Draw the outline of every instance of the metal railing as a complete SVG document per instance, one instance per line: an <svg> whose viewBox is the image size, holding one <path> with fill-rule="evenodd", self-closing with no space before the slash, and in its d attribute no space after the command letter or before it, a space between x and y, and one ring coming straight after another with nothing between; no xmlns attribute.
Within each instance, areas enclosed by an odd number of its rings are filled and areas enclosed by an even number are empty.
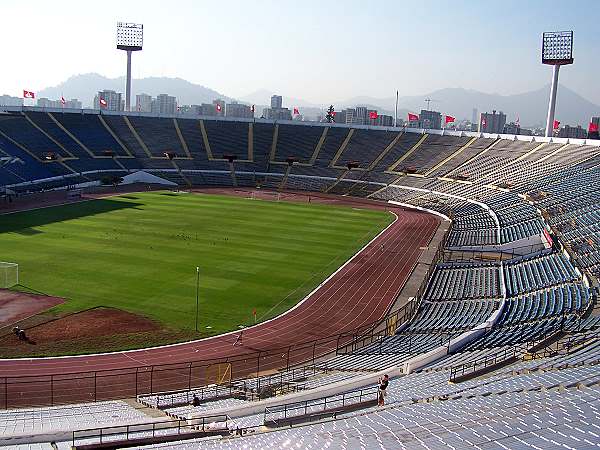
<svg viewBox="0 0 600 450"><path fill-rule="evenodd" d="M146 396L139 396L138 401L150 407L161 409L187 404L191 404L195 395L202 402L238 396L244 396L248 399L260 399L272 395L267 395L263 392L267 388L287 387L289 393L304 389L302 382L297 381L305 379L318 373L327 373L328 369L315 365L299 366L273 374L257 377L250 377L225 383L171 391L166 391Z"/></svg>
<svg viewBox="0 0 600 450"><path fill-rule="evenodd" d="M418 303L425 293L431 273L443 254L447 232L439 243L434 257L413 301L396 311L392 310L394 302L382 318L347 331L305 342L278 348L256 351L234 356L170 364L144 365L128 368L54 374L50 375L7 377L0 377L0 408L43 406L111 400L181 390L190 390L204 386L228 384L232 381L260 375L261 371L288 369L308 363L314 366L316 361L339 350L354 342L354 348L377 336L378 330L395 328L410 320L416 311Z"/></svg>
<svg viewBox="0 0 600 450"><path fill-rule="evenodd" d="M535 255L540 255L550 253L552 249L546 249L540 244L531 244L531 245L516 247L508 249L500 249L496 250L491 246L482 246L482 248L470 248L462 249L458 248L446 249L444 252L443 262L471 263L478 262L484 263L487 262L498 262L503 261L507 262L519 258L526 258Z"/></svg>
<svg viewBox="0 0 600 450"><path fill-rule="evenodd" d="M397 310L389 312L384 320L375 326L368 329L361 334L357 333L341 333L340 340L349 338L349 343L345 344L338 342L336 353L338 355L351 353L367 346L378 340L381 342L384 337L394 335L403 326L413 320L418 311L427 291L431 277L437 264L443 259L445 243L449 233L449 229L439 244L433 259L430 264L422 281L414 297ZM417 266L415 265L411 272L411 277Z"/></svg>
<svg viewBox="0 0 600 450"><path fill-rule="evenodd" d="M518 346L512 346L507 348L505 347L495 353L486 355L483 358L461 364L450 368L450 374L449 381L453 382L463 377L483 371L489 367L494 366L515 357L523 355L526 351L526 349Z"/></svg>
<svg viewBox="0 0 600 450"><path fill-rule="evenodd" d="M45 406L73 403L104 401L177 390L186 390L214 384L226 384L236 379L241 379L260 375L261 371L289 369L293 366L308 363L314 365L317 359L326 355L335 353L338 345L345 345L354 333L348 336L345 332L289 346L227 357L170 364L146 365L121 369L110 369L86 372L77 372L34 376L0 377L0 408L8 409L12 407ZM370 324L357 327L355 334L359 334L381 323L385 318Z"/></svg>
<svg viewBox="0 0 600 450"><path fill-rule="evenodd" d="M578 352L581 348L582 345L586 345L589 341L597 339L600 337L600 329L595 331L583 332L568 332L565 339L561 339L547 346L527 355L528 359L540 359L557 356L563 356Z"/></svg>
<svg viewBox="0 0 600 450"><path fill-rule="evenodd" d="M522 357L527 354L529 358L539 358L556 354L556 352L551 349L560 347L561 340L559 339L553 342L549 342L556 338L560 338L565 331L564 326L566 321L565 317L579 317L574 312L568 316L555 316L561 318L560 328L551 328L529 340L525 339L527 332L525 324L520 325L519 338L522 342L507 347L503 347L496 352L484 355L480 358L450 367L450 374L449 381L454 381L458 378L485 370L486 368L503 362L515 357ZM543 344L543 347L534 351L532 350ZM497 328L488 328L486 332L496 329Z"/></svg>
<svg viewBox="0 0 600 450"><path fill-rule="evenodd" d="M327 416L335 416L346 408L359 406L366 402L373 402L378 400L378 388L371 387L354 391L322 397L315 399L291 403L265 408L263 421L265 425L269 424L273 424L277 426L281 424L292 426L294 422L299 423L321 418Z"/></svg>
<svg viewBox="0 0 600 450"><path fill-rule="evenodd" d="M105 427L77 430L72 432L72 449L81 446L89 446L101 444L114 443L115 447L123 443L134 440L152 440L158 438L167 440L169 436L179 436L183 439L190 438L185 434L196 433L229 433L230 416L224 415L212 415L193 419L193 425L186 420L174 420Z"/></svg>

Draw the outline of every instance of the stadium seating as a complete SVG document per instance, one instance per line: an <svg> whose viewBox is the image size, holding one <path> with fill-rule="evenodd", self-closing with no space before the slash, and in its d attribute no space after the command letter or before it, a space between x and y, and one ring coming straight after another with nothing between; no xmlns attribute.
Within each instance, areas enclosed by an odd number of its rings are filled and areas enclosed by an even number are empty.
<svg viewBox="0 0 600 450"><path fill-rule="evenodd" d="M577 449L580 442L597 442L598 411L600 346L596 280L600 273L600 203L597 182L600 177L599 147L591 144L491 138L472 134L452 135L314 124L152 117L141 115L51 113L25 109L25 113L0 115L0 156L16 157L23 161L0 168L0 186L17 191L59 188L139 168L183 186L241 186L323 192L399 202L443 214L453 221L445 242L446 258L431 267L427 286L415 301L418 306L409 321L379 330L351 347L314 363L311 376L277 373L278 384L261 377L235 381L237 394L268 386L292 386L299 392L316 392L324 386L349 386L361 375L396 367L385 409L363 405L357 412L341 411L334 416L311 418L319 423L264 431L266 412L238 417L232 422L239 427L253 427L243 436L202 440L202 446L278 448L296 446L380 447L435 448L444 445L490 448L545 447L550 442ZM6 435L131 424L151 420L142 410L148 406L185 419L225 408L244 408L250 400L197 389L139 396L139 409L120 401L56 407L0 411L0 432ZM467 373L494 361L487 378L473 378L453 384L447 382L459 368ZM407 374L402 370L417 357L443 349L436 359ZM167 444L169 448L197 448L198 440ZM320 399L305 403L306 412L319 415ZM194 393L204 396L201 407L188 404ZM553 233L553 246L541 241L544 230ZM340 387L340 395L356 393L355 387ZM177 158L170 162L163 152L173 151ZM114 152L115 158L103 157L106 150ZM58 443L58 449L70 446L67 441ZM465 335L470 339L450 345ZM330 396L335 406L341 397ZM348 163L359 165L348 171Z"/></svg>
<svg viewBox="0 0 600 450"><path fill-rule="evenodd" d="M111 151L117 156L129 156L127 150L117 141L106 127L102 123L100 116L85 114L63 113L60 114L54 113L53 117L65 127L71 133L91 151L97 156L101 156L107 151Z"/></svg>

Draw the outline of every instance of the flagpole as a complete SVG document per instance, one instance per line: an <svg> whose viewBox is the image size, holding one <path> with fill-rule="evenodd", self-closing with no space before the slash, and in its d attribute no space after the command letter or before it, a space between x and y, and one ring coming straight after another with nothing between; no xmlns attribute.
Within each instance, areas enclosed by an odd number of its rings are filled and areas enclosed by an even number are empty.
<svg viewBox="0 0 600 450"><path fill-rule="evenodd" d="M398 89L396 93L395 111L394 123L394 127L397 127L397 123L398 107Z"/></svg>

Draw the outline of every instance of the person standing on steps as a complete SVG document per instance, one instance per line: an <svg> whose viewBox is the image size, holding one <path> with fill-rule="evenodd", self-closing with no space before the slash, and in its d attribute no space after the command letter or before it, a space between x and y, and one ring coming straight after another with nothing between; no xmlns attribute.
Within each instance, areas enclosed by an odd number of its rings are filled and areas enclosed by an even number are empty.
<svg viewBox="0 0 600 450"><path fill-rule="evenodd" d="M378 406L384 406L385 400L386 395L387 397L387 388L389 384L389 378L387 374L384 375L384 376L379 379L378 394Z"/></svg>

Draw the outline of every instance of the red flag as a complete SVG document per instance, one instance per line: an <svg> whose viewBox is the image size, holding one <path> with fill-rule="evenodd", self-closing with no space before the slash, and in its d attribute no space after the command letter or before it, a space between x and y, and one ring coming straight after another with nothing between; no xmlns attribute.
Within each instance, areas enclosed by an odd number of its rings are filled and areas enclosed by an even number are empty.
<svg viewBox="0 0 600 450"><path fill-rule="evenodd" d="M377 119L378 117L378 113L375 111L371 111L369 114L369 118L372 119Z"/></svg>
<svg viewBox="0 0 600 450"><path fill-rule="evenodd" d="M107 107L107 101L103 98L101 98L99 99L100 107L103 108Z"/></svg>
<svg viewBox="0 0 600 450"><path fill-rule="evenodd" d="M255 307L253 310L253 315L256 316L257 312Z"/></svg>
<svg viewBox="0 0 600 450"><path fill-rule="evenodd" d="M588 132L590 133L599 132L599 125L595 123L591 122L589 124Z"/></svg>
<svg viewBox="0 0 600 450"><path fill-rule="evenodd" d="M410 113L409 111L408 116L408 121L410 122L417 121L419 120L419 116L416 114Z"/></svg>
<svg viewBox="0 0 600 450"><path fill-rule="evenodd" d="M23 97L25 98L29 98L34 99L35 97L35 93L31 91L23 90Z"/></svg>
<svg viewBox="0 0 600 450"><path fill-rule="evenodd" d="M296 107L294 107L293 110L293 114L295 115L299 115L300 113L299 114L299 109Z"/></svg>
<svg viewBox="0 0 600 450"><path fill-rule="evenodd" d="M447 115L445 117L445 122L446 124L455 122L455 118L451 116Z"/></svg>
<svg viewBox="0 0 600 450"><path fill-rule="evenodd" d="M216 111L220 113L222 109L222 107L220 103L216 103Z"/></svg>
<svg viewBox="0 0 600 450"><path fill-rule="evenodd" d="M554 130L559 129L560 123L560 121L554 120L553 124L553 128Z"/></svg>
<svg viewBox="0 0 600 450"><path fill-rule="evenodd" d="M61 100L60 100L62 105L65 105L66 103L66 101L63 96L61 96Z"/></svg>

